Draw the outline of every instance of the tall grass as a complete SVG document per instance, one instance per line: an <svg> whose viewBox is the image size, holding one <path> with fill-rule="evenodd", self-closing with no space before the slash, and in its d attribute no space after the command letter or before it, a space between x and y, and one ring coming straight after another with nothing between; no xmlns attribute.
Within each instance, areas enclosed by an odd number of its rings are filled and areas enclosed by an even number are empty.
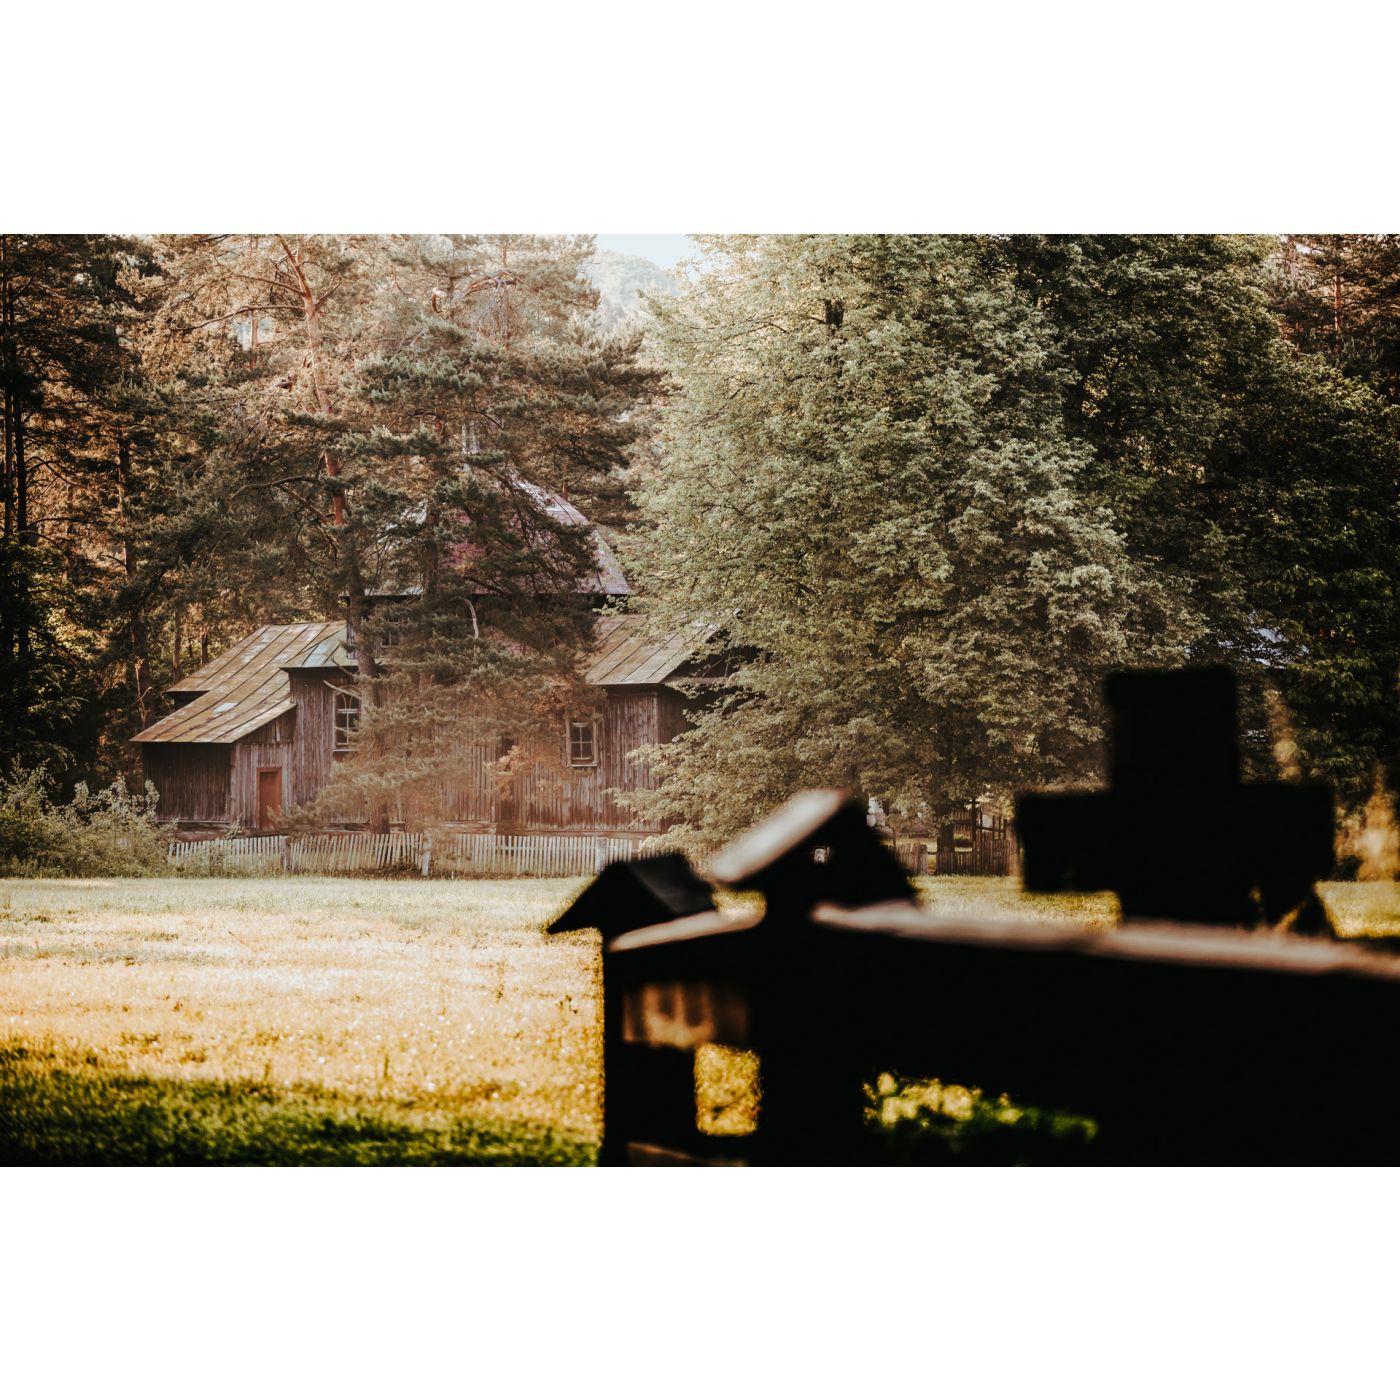
<svg viewBox="0 0 1400 1400"><path fill-rule="evenodd" d="M61 806L49 797L46 770L42 765L32 770L15 769L8 778L0 778L0 876L132 877L165 872L167 844L174 828L160 825L156 817L158 793L148 781L142 794L128 793L123 778L93 795L85 784L78 783L73 801Z"/></svg>
<svg viewBox="0 0 1400 1400"><path fill-rule="evenodd" d="M267 1165L467 1165L563 1166L592 1165L597 1145L585 1137L545 1125L442 1110L423 1111L412 1099L372 1099L308 1084L286 1088L263 1080L183 1080L113 1071L90 1052L73 1064L60 1054L0 1043L0 1162L5 1165L136 1166Z"/></svg>

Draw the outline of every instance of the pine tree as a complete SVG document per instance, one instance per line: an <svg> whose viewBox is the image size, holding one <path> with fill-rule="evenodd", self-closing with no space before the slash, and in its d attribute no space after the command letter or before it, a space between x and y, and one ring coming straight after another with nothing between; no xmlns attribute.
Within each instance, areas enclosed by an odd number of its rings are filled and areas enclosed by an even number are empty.
<svg viewBox="0 0 1400 1400"><path fill-rule="evenodd" d="M0 235L0 380L5 452L3 466L5 585L0 592L0 664L12 702L0 720L0 747L21 762L38 755L60 767L78 761L91 774L104 725L100 714L113 700L104 660L108 619L91 607L93 581L110 572L120 527L113 529L111 498L124 510L129 482L112 480L111 437L122 382L135 366L125 334L139 302L122 274L149 263L144 248L133 240L97 235ZM141 691L139 647L131 689Z"/></svg>
<svg viewBox="0 0 1400 1400"><path fill-rule="evenodd" d="M575 581L597 566L583 532L559 518L550 491L588 504L608 493L642 427L629 414L655 378L635 365L640 336L601 337L588 324L598 297L579 272L592 240L462 236L341 239L276 236L174 241L166 246L177 294L152 340L188 372L197 359L178 343L202 342L206 379L220 383L229 426L169 534L172 547L239 558L248 581L266 593L283 577L325 617L345 616L357 649L359 690L366 705L357 748L310 817L369 809L380 827L394 804L428 812L447 777L459 776L466 750L512 740L522 755L541 750L563 696L572 694L592 616L575 595Z"/></svg>
<svg viewBox="0 0 1400 1400"><path fill-rule="evenodd" d="M497 237L481 240L398 240L387 250L395 268L393 295L377 308L383 350L358 365L351 389L357 403L373 405L372 426L340 441L363 521L383 546L376 586L392 600L378 605L364 630L363 656L387 630L394 640L393 662L375 682L357 753L316 805L319 816L358 797L432 818L472 750L504 755L495 766L501 782L518 768L560 769L562 715L596 698L578 677L594 617L577 583L599 568L587 530L563 520L556 501L571 497L587 506L627 464L627 451L640 429L628 413L653 378L635 364L640 337L600 337L581 318L596 306L596 295L578 275L589 241Z"/></svg>
<svg viewBox="0 0 1400 1400"><path fill-rule="evenodd" d="M1392 405L1400 401L1400 236L1348 234L1286 234L1267 263L1265 281L1271 309L1278 318L1285 338L1302 352L1322 355L1329 364L1349 377L1370 383Z"/></svg>

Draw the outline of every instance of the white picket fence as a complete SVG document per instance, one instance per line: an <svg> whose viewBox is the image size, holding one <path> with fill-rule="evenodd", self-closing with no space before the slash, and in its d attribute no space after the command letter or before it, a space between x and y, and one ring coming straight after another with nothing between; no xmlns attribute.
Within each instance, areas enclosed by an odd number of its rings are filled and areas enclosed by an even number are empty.
<svg viewBox="0 0 1400 1400"><path fill-rule="evenodd" d="M283 868L286 837L235 838L196 842L174 842L169 845L168 863L191 874L246 873L261 870Z"/></svg>
<svg viewBox="0 0 1400 1400"><path fill-rule="evenodd" d="M575 836L460 834L431 837L395 831L389 834L347 833L342 835L249 837L201 842L179 842L170 844L169 863L189 873L210 874L281 870L291 873L344 874L380 869L403 868L431 877L521 876L570 877L596 874L608 862L635 856L645 836L615 838Z"/></svg>

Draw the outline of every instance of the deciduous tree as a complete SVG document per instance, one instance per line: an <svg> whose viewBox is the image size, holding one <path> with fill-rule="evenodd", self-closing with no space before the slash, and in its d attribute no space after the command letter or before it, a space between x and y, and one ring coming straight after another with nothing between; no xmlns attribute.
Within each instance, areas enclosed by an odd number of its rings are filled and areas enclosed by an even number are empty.
<svg viewBox="0 0 1400 1400"><path fill-rule="evenodd" d="M677 300L653 303L679 392L666 418L662 478L642 499L654 527L634 548L648 580L658 628L702 623L752 658L736 671L724 697L663 757L664 786L643 804L709 838L728 834L798 786L829 782L892 798L908 809L1092 777L1098 771L1100 678L1111 666L1180 660L1200 624L1180 591L1132 559L1108 514L1086 499L1079 481L1091 467L1088 449L1065 433L1061 401L1069 382L1043 311L969 239L866 237L707 238L701 245L714 266Z"/></svg>

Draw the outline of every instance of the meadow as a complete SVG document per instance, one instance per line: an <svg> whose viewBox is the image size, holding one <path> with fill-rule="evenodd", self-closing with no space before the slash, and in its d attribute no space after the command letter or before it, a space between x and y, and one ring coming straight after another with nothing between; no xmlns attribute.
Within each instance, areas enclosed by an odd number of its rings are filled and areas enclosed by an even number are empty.
<svg viewBox="0 0 1400 1400"><path fill-rule="evenodd" d="M587 1164L595 1157L601 1111L600 959L597 933L543 934L543 926L581 890L586 880L368 880L276 877L235 879L11 880L0 882L0 1163L98 1164L344 1163L349 1164ZM1012 880L946 877L919 881L923 902L947 914L1075 921L1106 927L1117 919L1111 896L1030 897ZM1400 934L1400 900L1391 884L1334 884L1323 895L1342 933Z"/></svg>

